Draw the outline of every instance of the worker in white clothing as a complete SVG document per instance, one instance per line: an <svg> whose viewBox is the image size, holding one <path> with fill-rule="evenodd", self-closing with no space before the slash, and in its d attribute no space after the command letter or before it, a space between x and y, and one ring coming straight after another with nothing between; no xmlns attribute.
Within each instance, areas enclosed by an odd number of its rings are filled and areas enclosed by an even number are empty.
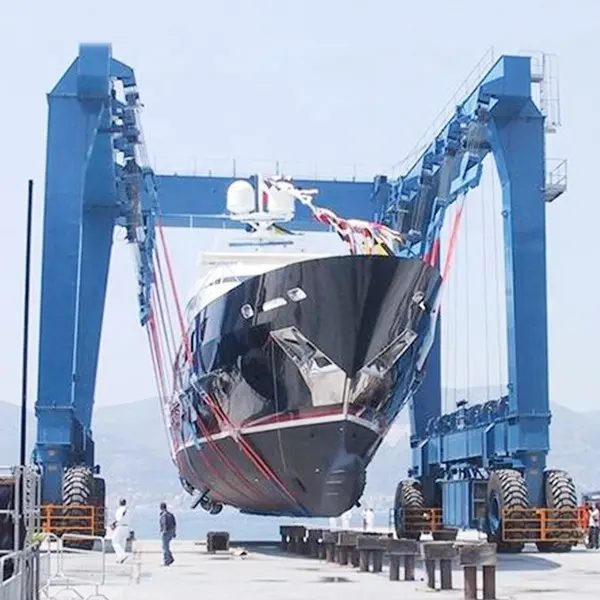
<svg viewBox="0 0 600 600"><path fill-rule="evenodd" d="M351 510L349 510L341 515L341 526L343 530L349 530L350 528L351 516Z"/></svg>
<svg viewBox="0 0 600 600"><path fill-rule="evenodd" d="M375 521L375 517L373 509L370 507L365 510L363 518L363 528L365 531L372 532L374 531Z"/></svg>
<svg viewBox="0 0 600 600"><path fill-rule="evenodd" d="M126 542L130 531L128 509L125 499L121 499L115 514L115 519L111 526L113 531L111 540L117 559L117 563L122 563L129 557L125 551Z"/></svg>

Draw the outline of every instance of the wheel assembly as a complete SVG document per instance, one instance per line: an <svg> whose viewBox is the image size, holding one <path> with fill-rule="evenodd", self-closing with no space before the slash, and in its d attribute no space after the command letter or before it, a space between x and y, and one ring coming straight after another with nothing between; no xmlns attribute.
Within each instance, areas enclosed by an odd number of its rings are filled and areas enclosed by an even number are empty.
<svg viewBox="0 0 600 600"><path fill-rule="evenodd" d="M425 502L423 492L420 484L414 480L403 480L398 485L396 489L394 507L394 522L397 539L410 539L419 540L421 533L427 526L427 522L424 516L425 510Z"/></svg>
<svg viewBox="0 0 600 600"><path fill-rule="evenodd" d="M95 521L94 526L94 535L101 537L105 537L106 533L105 513L106 507L106 492L105 479L98 477L94 477L93 504L96 508L96 511L94 517Z"/></svg>
<svg viewBox="0 0 600 600"><path fill-rule="evenodd" d="M95 519L90 523L90 506L97 506L96 486L92 470L83 466L68 468L63 477L63 504L65 508L65 521L62 527L69 527L65 534L80 535L97 535ZM65 540L64 545L68 547L75 547L85 549L92 549L94 540L84 540L72 538ZM98 491L102 491L104 480L99 486Z"/></svg>
<svg viewBox="0 0 600 600"><path fill-rule="evenodd" d="M517 553L522 551L524 545L522 532L515 531L511 533L511 529L520 529L516 525L504 522L504 510L511 510L511 517L525 520L528 516L529 504L526 483L520 472L512 469L500 469L491 472L487 489L487 507L488 541L496 543L498 552L511 553Z"/></svg>
<svg viewBox="0 0 600 600"><path fill-rule="evenodd" d="M536 542L537 547L540 552L569 552L575 543L577 531L577 520L578 514L577 497L575 485L571 477L567 472L560 470L550 470L545 472L544 490L546 507L549 509L546 530L551 541ZM566 541L559 541L563 537Z"/></svg>
<svg viewBox="0 0 600 600"><path fill-rule="evenodd" d="M63 504L66 506L87 506L93 503L94 489L94 477L91 469L84 467L74 467L67 470L63 479Z"/></svg>

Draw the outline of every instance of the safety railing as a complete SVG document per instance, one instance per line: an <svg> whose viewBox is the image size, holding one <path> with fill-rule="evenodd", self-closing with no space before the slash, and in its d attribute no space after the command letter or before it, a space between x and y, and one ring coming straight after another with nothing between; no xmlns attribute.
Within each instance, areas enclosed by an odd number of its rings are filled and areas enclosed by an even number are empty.
<svg viewBox="0 0 600 600"><path fill-rule="evenodd" d="M47 575L40 589L40 595L44 598L51 600L61 593L67 591L83 600L85 597L79 592L82 587L92 588L93 592L88 598L109 600L99 590L106 582L106 541L103 537L73 533L64 533L59 537L52 533L46 535L41 546L44 550L41 561L43 566L47 568ZM69 573L65 558L66 553L83 557L93 558L93 562L81 560L74 573ZM99 546L99 551L91 551L95 546ZM90 574L85 577L80 573ZM52 565L54 556L54 567ZM60 591L56 592L57 587Z"/></svg>
<svg viewBox="0 0 600 600"><path fill-rule="evenodd" d="M0 600L32 600L38 597L38 591L40 588L40 557L38 547L29 547L24 550L10 553L0 557Z"/></svg>
<svg viewBox="0 0 600 600"><path fill-rule="evenodd" d="M404 531L408 533L431 533L443 528L442 515L442 510L439 508L428 508L422 509L404 508L402 514Z"/></svg>
<svg viewBox="0 0 600 600"><path fill-rule="evenodd" d="M40 530L40 507L41 491L39 470L33 466L14 466L10 467L0 466L0 485L6 500L0 507L0 516L6 519L5 523L10 523L11 529L12 548L5 547L4 550L17 550L30 542L33 533Z"/></svg>
<svg viewBox="0 0 600 600"><path fill-rule="evenodd" d="M502 537L505 542L551 542L575 544L581 542L585 534L585 530L582 526L580 510L576 509L531 508L533 509L503 509L502 514Z"/></svg>
<svg viewBox="0 0 600 600"><path fill-rule="evenodd" d="M100 533L104 533L105 521L105 508L100 506L78 505L43 505L41 513L41 524L43 533L53 533L60 536L64 534L79 534L85 536L96 536Z"/></svg>

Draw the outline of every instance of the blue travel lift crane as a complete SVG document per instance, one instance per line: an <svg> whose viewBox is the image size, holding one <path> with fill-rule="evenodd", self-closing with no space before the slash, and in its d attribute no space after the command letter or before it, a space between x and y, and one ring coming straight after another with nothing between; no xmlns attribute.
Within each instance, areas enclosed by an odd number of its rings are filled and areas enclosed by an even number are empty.
<svg viewBox="0 0 600 600"><path fill-rule="evenodd" d="M439 326L419 386L407 401L411 406L413 464L408 479L398 485L395 507L397 535L418 537L422 531L408 526L407 514L427 508L442 508L444 527L476 527L507 550L520 550L523 541L505 540L502 533L503 510L577 506L573 483L567 473L545 470L549 445L549 422L546 305L545 204L565 190L546 185L544 116L531 98L532 76L530 57L503 56L494 64L406 174L396 180L380 176L373 181L295 181L300 187L319 188L323 203L338 213L366 220L375 217L408 235L402 253L424 256L431 249L449 204L479 184L484 157L491 152L496 160L502 186L507 287L509 396L442 416ZM105 507L105 485L95 461L92 421L97 364L114 230L121 227L137 254L141 325L148 323L157 216L165 227L239 227L214 217L221 214L226 191L236 177L157 175L148 167L140 120L140 98L133 69L113 58L110 45L81 45L78 56L49 95L40 328L37 412L38 425L34 459L41 469L43 505ZM298 230L323 230L305 207L299 207L292 225ZM540 549L567 550L571 542L539 542ZM97 517L92 530L103 536L103 519Z"/></svg>

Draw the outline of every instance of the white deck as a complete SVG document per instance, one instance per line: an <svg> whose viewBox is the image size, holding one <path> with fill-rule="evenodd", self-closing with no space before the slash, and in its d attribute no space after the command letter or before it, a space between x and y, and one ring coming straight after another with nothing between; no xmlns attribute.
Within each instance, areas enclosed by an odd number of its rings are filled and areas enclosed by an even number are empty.
<svg viewBox="0 0 600 600"><path fill-rule="evenodd" d="M168 568L161 567L160 543L156 541L137 541L134 548L141 558L139 582L135 581L136 564L115 565L114 554L106 554L106 582L96 591L109 600L167 600L206 597L241 598L263 600L301 599L330 600L340 595L346 600L362 600L366 598L402 598L406 600L416 600L430 597L432 592L427 590L424 582L422 564L417 564L417 582L389 582L387 565L380 574L361 573L349 566L340 566L315 559L282 554L272 548L249 549L246 557L236 556L236 550L226 554L207 555L203 545L177 540L171 545L176 562ZM554 600L570 600L574 598L598 598L598 583L600 575L600 553L576 548L572 553L564 555L541 555L534 551L520 555L499 557L497 580L497 599L550 598ZM68 577L99 580L101 556L97 554L65 555L63 573ZM463 598L462 572L457 568L453 577L454 591L439 592L446 600ZM99 599L92 584L74 584L81 598ZM50 595L65 598L77 596L72 592L53 586Z"/></svg>

